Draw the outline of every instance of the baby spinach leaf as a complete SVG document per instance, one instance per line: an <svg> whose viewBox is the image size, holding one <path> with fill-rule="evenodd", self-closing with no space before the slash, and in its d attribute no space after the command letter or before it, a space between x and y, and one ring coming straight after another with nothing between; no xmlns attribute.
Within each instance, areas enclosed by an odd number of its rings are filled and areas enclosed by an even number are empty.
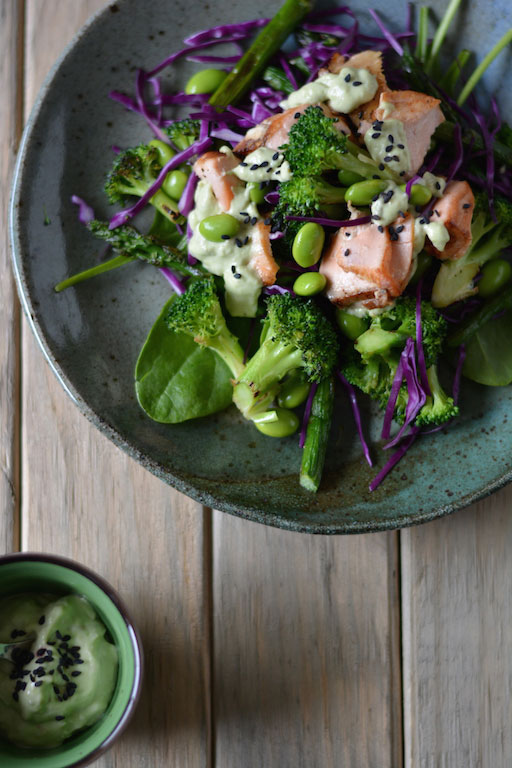
<svg viewBox="0 0 512 768"><path fill-rule="evenodd" d="M144 410L153 420L163 423L177 423L211 414L224 409L232 402L233 389L230 380L231 373L220 357L210 350L197 345L190 336L169 330L164 320L171 302L174 300L174 295L165 305L149 333L140 353L135 369L136 391L139 403Z"/></svg>
<svg viewBox="0 0 512 768"><path fill-rule="evenodd" d="M512 335L512 312L508 312L488 322L475 332L466 344L466 357L463 369L463 375L472 380L488 386L503 386L512 383L512 346L510 342Z"/></svg>

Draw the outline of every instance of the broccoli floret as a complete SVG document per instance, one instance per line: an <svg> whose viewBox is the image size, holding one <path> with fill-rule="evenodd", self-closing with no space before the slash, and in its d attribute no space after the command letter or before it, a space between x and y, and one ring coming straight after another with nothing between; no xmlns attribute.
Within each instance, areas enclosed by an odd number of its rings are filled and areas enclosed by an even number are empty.
<svg viewBox="0 0 512 768"><path fill-rule="evenodd" d="M257 352L248 362L234 389L234 401L246 418L255 420L267 409L277 393L280 381L288 374L301 367L309 380L319 382L328 377L336 362L338 354L338 342L336 333L330 323L313 301L293 297L289 294L270 296L267 302L267 330L263 341Z"/></svg>
<svg viewBox="0 0 512 768"><path fill-rule="evenodd" d="M200 121L189 118L187 118L173 123L165 129L165 132L174 146L181 151L186 149L199 139L200 129Z"/></svg>
<svg viewBox="0 0 512 768"><path fill-rule="evenodd" d="M427 375L431 393L427 398L425 403L417 415L415 422L417 426L424 426L439 425L445 423L455 417L459 412L459 408L455 404L453 398L447 395L444 391L438 377L437 366L432 364L427 370Z"/></svg>
<svg viewBox="0 0 512 768"><path fill-rule="evenodd" d="M281 184L279 188L280 197L273 214L274 226L284 230L289 227L288 216L314 216L323 206L336 204L344 202L344 189L330 184L319 176L305 177L294 175L290 180Z"/></svg>
<svg viewBox="0 0 512 768"><path fill-rule="evenodd" d="M342 370L348 381L376 400L382 409L386 409L402 351L408 338L416 338L416 300L411 297L402 297L397 300L396 304L373 318L369 328L357 338L353 348L347 355ZM455 415L453 400L449 403L441 388L436 376L435 367L447 330L447 323L428 302L422 302L421 308L422 330L422 342L429 379L432 375L433 406L428 400L418 415L416 424L425 423L442 423ZM404 421L408 399L407 384L402 383L395 406L394 417L399 424ZM441 408L443 396L445 400L445 408ZM451 415L447 415L452 407Z"/></svg>
<svg viewBox="0 0 512 768"><path fill-rule="evenodd" d="M487 196L483 193L479 193L476 197L471 227L472 235L472 243L465 255L454 261L443 262L436 277L432 292L432 302L435 307L443 308L478 293L478 287L473 281L484 264L491 259L499 255L502 250L512 246L512 204L506 199L500 196L495 199L494 204L496 220L490 214Z"/></svg>
<svg viewBox="0 0 512 768"><path fill-rule="evenodd" d="M389 171L380 171L368 153L348 140L346 136L334 127L336 120L325 115L321 107L310 105L291 128L289 134L288 144L283 147L286 159L294 173L303 176L307 176L333 170L345 170L355 172L366 178L372 178L376 175L380 178L392 178Z"/></svg>
<svg viewBox="0 0 512 768"><path fill-rule="evenodd" d="M235 380L242 375L244 368L243 358L244 354L237 338L228 330L216 291L213 278L209 277L204 279L195 281L190 285L185 293L177 297L172 303L166 318L167 325L172 330L190 335L198 344L210 348L219 355L229 368Z"/></svg>
<svg viewBox="0 0 512 768"><path fill-rule="evenodd" d="M416 300L412 297L400 297L394 305L372 319L369 329L359 336L355 343L355 347L365 361L374 355L386 358L395 349L402 350L408 337L416 338ZM429 302L422 301L421 308L422 342L427 367L435 362L441 350L447 328L446 320L435 310Z"/></svg>
<svg viewBox="0 0 512 768"><path fill-rule="evenodd" d="M156 180L162 168L158 151L154 146L141 144L136 147L128 149L118 155L108 176L105 189L108 198L111 203L122 202L129 196L142 197ZM149 201L165 216L173 221L179 217L178 204L160 188L155 193Z"/></svg>
<svg viewBox="0 0 512 768"><path fill-rule="evenodd" d="M167 267L181 275L188 276L201 276L206 274L204 269L199 266L192 266L187 263L186 250L181 249L161 243L155 236L142 234L136 229L129 225L122 225L113 230L109 228L108 223L97 220L93 220L87 225L92 234L108 243L116 254L144 261L158 267Z"/></svg>

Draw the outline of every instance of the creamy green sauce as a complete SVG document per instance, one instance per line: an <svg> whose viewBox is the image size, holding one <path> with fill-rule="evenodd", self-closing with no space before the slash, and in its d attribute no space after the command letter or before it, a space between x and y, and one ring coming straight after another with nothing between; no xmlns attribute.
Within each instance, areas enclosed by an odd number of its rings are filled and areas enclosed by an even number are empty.
<svg viewBox="0 0 512 768"><path fill-rule="evenodd" d="M244 161L233 170L233 174L245 182L265 182L270 180L279 182L288 181L292 176L292 171L283 153L276 150L265 147L260 147L245 157Z"/></svg>
<svg viewBox="0 0 512 768"><path fill-rule="evenodd" d="M390 181L385 189L371 205L371 211L372 217L377 225L386 226L395 221L400 212L406 212L409 207L409 200L405 191L400 189L398 185Z"/></svg>
<svg viewBox="0 0 512 768"><path fill-rule="evenodd" d="M290 94L280 105L284 109L292 108L300 105L326 102L335 111L346 114L372 99L376 92L378 87L377 79L367 69L358 69L351 67L345 67L337 74L325 73Z"/></svg>
<svg viewBox="0 0 512 768"><path fill-rule="evenodd" d="M443 251L450 238L450 235L446 227L442 222L436 221L431 221L427 223L421 223L423 220L419 216L414 223L414 248L413 252L414 258L422 250L427 236L434 247L440 251Z"/></svg>
<svg viewBox="0 0 512 768"><path fill-rule="evenodd" d="M429 172L425 172L422 178L413 182L416 184L422 184L429 189L433 196L440 198L443 196L445 189L446 185L446 181L443 177L437 176Z"/></svg>
<svg viewBox="0 0 512 768"><path fill-rule="evenodd" d="M195 206L189 216L188 221L193 233L189 243L189 252L202 263L209 272L224 278L226 305L228 312L233 316L255 317L257 310L257 303L262 287L262 282L257 273L250 264L253 232L254 226L251 222L261 219L256 205L250 200L249 191L245 186L234 191L234 198L228 212L242 223L236 238L214 243L204 238L199 231L199 224L202 219L223 212L208 182L203 180L198 183L195 195Z"/></svg>
<svg viewBox="0 0 512 768"><path fill-rule="evenodd" d="M0 659L0 729L13 743L26 747L52 748L59 745L74 733L95 723L105 713L113 694L117 677L118 657L116 647L105 639L106 629L86 599L77 595L61 597L45 594L23 594L0 599L0 642L9 642L20 631L36 634L24 663L14 664L6 659Z"/></svg>
<svg viewBox="0 0 512 768"><path fill-rule="evenodd" d="M350 305L343 307L346 312L360 318L369 317L373 318L383 313L395 305L395 299L384 307L378 307L371 309L366 308L361 300L354 302Z"/></svg>
<svg viewBox="0 0 512 768"><path fill-rule="evenodd" d="M399 175L404 175L412 166L403 123L398 120L385 120L383 121L375 121L365 134L364 141L371 156L379 165L381 171L385 168Z"/></svg>

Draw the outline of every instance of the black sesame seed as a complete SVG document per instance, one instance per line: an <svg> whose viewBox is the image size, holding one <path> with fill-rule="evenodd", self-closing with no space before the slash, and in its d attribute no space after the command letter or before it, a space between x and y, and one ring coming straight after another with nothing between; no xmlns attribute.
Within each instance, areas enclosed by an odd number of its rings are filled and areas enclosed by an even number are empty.
<svg viewBox="0 0 512 768"><path fill-rule="evenodd" d="M344 79L346 83L350 82L351 78L351 77L350 73L346 75Z"/></svg>
<svg viewBox="0 0 512 768"><path fill-rule="evenodd" d="M234 265L232 265L231 268L232 273L235 273L236 271L236 266Z"/></svg>
<svg viewBox="0 0 512 768"><path fill-rule="evenodd" d="M438 190L442 189L441 188L441 186L439 182L436 182L435 184L435 188Z"/></svg>
<svg viewBox="0 0 512 768"><path fill-rule="evenodd" d="M400 162L400 158L396 155L395 154L392 158L392 160L396 162Z"/></svg>
<svg viewBox="0 0 512 768"><path fill-rule="evenodd" d="M262 181L260 181L259 184L259 189L261 190L265 189L266 185L266 182Z"/></svg>
<svg viewBox="0 0 512 768"><path fill-rule="evenodd" d="M55 720L57 721L61 721L65 719L64 716L60 715L56 716L55 715Z"/></svg>
<svg viewBox="0 0 512 768"><path fill-rule="evenodd" d="M405 226L401 225L400 226L396 228L395 232L397 233L401 233L404 229L404 227Z"/></svg>
<svg viewBox="0 0 512 768"><path fill-rule="evenodd" d="M58 631L57 629L56 634L57 639L62 640L63 638L59 630Z"/></svg>
<svg viewBox="0 0 512 768"><path fill-rule="evenodd" d="M394 234L395 230L393 226L391 224L388 228L388 232L389 230L390 235Z"/></svg>
<svg viewBox="0 0 512 768"><path fill-rule="evenodd" d="M402 177L405 175L405 171L402 171L398 174Z"/></svg>
<svg viewBox="0 0 512 768"><path fill-rule="evenodd" d="M222 234L224 235L221 235L221 239L224 240L229 240L230 238L230 236L226 234Z"/></svg>
<svg viewBox="0 0 512 768"><path fill-rule="evenodd" d="M15 701L17 701L19 700L19 696L17 692L13 692L12 697Z"/></svg>
<svg viewBox="0 0 512 768"><path fill-rule="evenodd" d="M470 203L466 203L464 204L463 205L463 209L467 209L471 207L471 204Z"/></svg>
<svg viewBox="0 0 512 768"><path fill-rule="evenodd" d="M271 223L271 219L272 218L268 217L264 219L264 224L266 225L270 225Z"/></svg>
<svg viewBox="0 0 512 768"><path fill-rule="evenodd" d="M49 641L48 640L47 645L51 646L55 646L56 645L55 641Z"/></svg>
<svg viewBox="0 0 512 768"><path fill-rule="evenodd" d="M381 177L379 175L375 174L371 177L374 179L378 179L377 180Z"/></svg>
<svg viewBox="0 0 512 768"><path fill-rule="evenodd" d="M239 279L243 276L239 273L236 273L233 275L235 279Z"/></svg>
<svg viewBox="0 0 512 768"><path fill-rule="evenodd" d="M272 172L273 170L273 169L270 165L270 167L266 169L266 172L267 174ZM276 171L276 173L279 173L279 171Z"/></svg>
<svg viewBox="0 0 512 768"><path fill-rule="evenodd" d="M419 223L422 224L427 224L427 219L423 217L423 218L420 219Z"/></svg>
<svg viewBox="0 0 512 768"><path fill-rule="evenodd" d="M296 112L294 115L295 120L296 119L300 118L301 113L300 112Z"/></svg>
<svg viewBox="0 0 512 768"><path fill-rule="evenodd" d="M242 211L240 211L240 215L243 216L247 216L249 215L248 212Z"/></svg>
<svg viewBox="0 0 512 768"><path fill-rule="evenodd" d="M400 218L405 218L405 214L404 212L400 210L398 213L398 216L402 217Z"/></svg>
<svg viewBox="0 0 512 768"><path fill-rule="evenodd" d="M41 648L36 651L36 656L40 656L45 655L46 651L46 649L45 648Z"/></svg>
<svg viewBox="0 0 512 768"><path fill-rule="evenodd" d="M436 209L434 209L434 213L439 217L440 217L440 214L438 210Z"/></svg>
<svg viewBox="0 0 512 768"><path fill-rule="evenodd" d="M344 252L344 256L346 257L350 255L350 249L346 249Z"/></svg>
<svg viewBox="0 0 512 768"><path fill-rule="evenodd" d="M389 153L390 152L393 150L393 145L388 145L385 149L385 151Z"/></svg>
<svg viewBox="0 0 512 768"><path fill-rule="evenodd" d="M375 214L371 216L372 219L376 221L381 220L381 217L379 215Z"/></svg>
<svg viewBox="0 0 512 768"><path fill-rule="evenodd" d="M258 217L255 217L251 218L250 222L252 226L256 225L258 219L256 218Z"/></svg>
<svg viewBox="0 0 512 768"><path fill-rule="evenodd" d="M43 625L45 622L45 615L43 615L39 618L38 623L39 625Z"/></svg>
<svg viewBox="0 0 512 768"><path fill-rule="evenodd" d="M377 139L379 138L381 134L379 133L376 133L372 134L371 138L373 139Z"/></svg>
<svg viewBox="0 0 512 768"><path fill-rule="evenodd" d="M394 191L392 190L387 190L386 192L382 194L382 198L383 196L384 203L388 203L390 201L394 194Z"/></svg>
<svg viewBox="0 0 512 768"><path fill-rule="evenodd" d="M358 116L360 120L361 119L363 118L363 113L364 115L363 111L360 111Z"/></svg>
<svg viewBox="0 0 512 768"><path fill-rule="evenodd" d="M60 694L60 690L57 685L53 685L53 689L56 695L58 695Z"/></svg>
<svg viewBox="0 0 512 768"><path fill-rule="evenodd" d="M397 143L397 148L401 149L405 149L405 146L403 144L399 143L398 145Z"/></svg>
<svg viewBox="0 0 512 768"><path fill-rule="evenodd" d="M398 241L399 237L398 234L394 233L391 235L390 236L390 240L393 241Z"/></svg>
<svg viewBox="0 0 512 768"><path fill-rule="evenodd" d="M249 164L247 162L243 161L239 164L243 167L245 167Z"/></svg>
<svg viewBox="0 0 512 768"><path fill-rule="evenodd" d="M81 672L77 670L75 670L71 673L73 678L81 675Z"/></svg>
<svg viewBox="0 0 512 768"><path fill-rule="evenodd" d="M268 161L263 161L260 165L261 168L266 167L270 164L269 163Z"/></svg>
<svg viewBox="0 0 512 768"><path fill-rule="evenodd" d="M384 229L382 225L379 225L378 227L378 231L382 233L384 232Z"/></svg>
<svg viewBox="0 0 512 768"><path fill-rule="evenodd" d="M43 682L44 681L37 681L36 683L35 681L34 687L38 687L42 686Z"/></svg>
<svg viewBox="0 0 512 768"><path fill-rule="evenodd" d="M394 142L394 138L392 134L389 134L388 136L388 140L390 144L393 144Z"/></svg>
<svg viewBox="0 0 512 768"><path fill-rule="evenodd" d="M250 168L251 171L257 170L259 167L259 165L257 164L253 164Z"/></svg>
<svg viewBox="0 0 512 768"><path fill-rule="evenodd" d="M243 245L246 245L249 241L249 237L247 236L246 236L243 242ZM81 662L76 662L79 663L83 663L83 661L79 661Z"/></svg>
<svg viewBox="0 0 512 768"><path fill-rule="evenodd" d="M235 242L236 247L241 248L242 246L242 242L238 237L237 239L236 237ZM235 267L232 267L232 271L234 268Z"/></svg>
<svg viewBox="0 0 512 768"><path fill-rule="evenodd" d="M272 160L275 161L279 158L279 152L277 152L272 156Z"/></svg>
<svg viewBox="0 0 512 768"><path fill-rule="evenodd" d="M349 232L345 232L345 236L346 238L350 238L351 237L351 233Z"/></svg>
<svg viewBox="0 0 512 768"><path fill-rule="evenodd" d="M362 85L362 81L355 81L351 84L355 87Z"/></svg>
<svg viewBox="0 0 512 768"><path fill-rule="evenodd" d="M281 171L280 169L275 171L276 175L280 175Z"/></svg>
<svg viewBox="0 0 512 768"><path fill-rule="evenodd" d="M385 167L381 162L378 167L379 169L379 170L383 171L385 168Z"/></svg>
<svg viewBox="0 0 512 768"><path fill-rule="evenodd" d="M372 202L376 202L379 198L380 197L380 193L378 193L372 197Z"/></svg>

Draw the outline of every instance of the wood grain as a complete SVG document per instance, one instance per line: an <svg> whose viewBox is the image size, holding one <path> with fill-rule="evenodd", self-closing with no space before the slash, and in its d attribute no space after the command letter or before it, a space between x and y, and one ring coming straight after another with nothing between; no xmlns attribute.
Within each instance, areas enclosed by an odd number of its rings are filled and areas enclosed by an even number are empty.
<svg viewBox="0 0 512 768"><path fill-rule="evenodd" d="M8 239L8 204L10 184L16 151L22 127L22 94L23 70L22 65L23 3L11 0L0 0L0 50L2 54L2 65L0 69L0 177L0 327L2 331L0 340L0 552L9 552L19 548L19 398L20 312L11 269Z"/></svg>
<svg viewBox="0 0 512 768"><path fill-rule="evenodd" d="M401 764L401 700L397 560L397 533L330 538L285 532L214 513L213 539L214 673L215 765L224 768L340 768L398 768Z"/></svg>
<svg viewBox="0 0 512 768"><path fill-rule="evenodd" d="M198 768L208 765L209 669L208 570L202 566L208 559L208 514L201 507L164 485L116 448L87 422L63 391L44 360L25 322L23 326L23 385L22 474L23 480L22 549L51 551L75 558L105 576L124 597L141 631L146 654L146 676L142 699L131 727L111 751L94 764L100 768L154 768L179 766ZM27 5L26 32L26 114L30 107L43 77L72 35L90 15L104 4L98 0L71 3L67 0L31 0Z"/></svg>
<svg viewBox="0 0 512 768"><path fill-rule="evenodd" d="M512 759L512 596L512 519L510 515L512 492L510 487L481 503L434 523L402 532L404 690L405 768L481 768L510 766Z"/></svg>

